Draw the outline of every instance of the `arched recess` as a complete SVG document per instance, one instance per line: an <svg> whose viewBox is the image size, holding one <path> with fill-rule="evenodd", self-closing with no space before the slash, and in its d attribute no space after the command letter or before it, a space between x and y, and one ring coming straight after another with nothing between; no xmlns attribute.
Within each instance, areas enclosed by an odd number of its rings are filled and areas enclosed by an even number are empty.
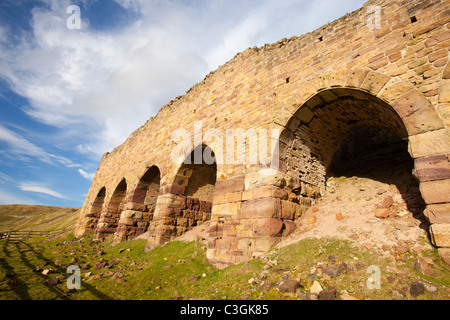
<svg viewBox="0 0 450 320"><path fill-rule="evenodd" d="M102 211L97 227L95 231L94 240L104 240L108 236L115 233L117 231L118 223L126 201L127 183L124 177L117 186L113 193L109 202L106 208Z"/></svg>
<svg viewBox="0 0 450 320"><path fill-rule="evenodd" d="M126 241L134 238L146 232L153 217L160 188L161 173L157 166L152 166L144 173L135 189L131 194L125 209L122 213L118 224L118 228L115 237L114 242Z"/></svg>
<svg viewBox="0 0 450 320"><path fill-rule="evenodd" d="M85 234L92 234L97 227L98 221L100 217L103 207L106 194L106 188L102 187L99 191L95 199L90 208L90 212L86 215L85 228Z"/></svg>
<svg viewBox="0 0 450 320"><path fill-rule="evenodd" d="M383 144L397 145L402 155L407 157L407 167L411 176L414 165L414 159L407 153L412 151L408 146L409 136L416 134L422 118L418 112L430 112L427 108L428 104L422 103L423 109L412 101L403 105L401 110L397 105L392 106L381 99L365 91L354 88L341 88L337 87L323 90L314 95L295 112L280 137L280 160L284 163L283 172L293 180L293 189L306 196L317 197L324 190L326 180L330 173L330 166L341 158L345 148L352 144L371 143L370 137L375 135L384 136ZM423 201L416 181L415 199L410 200L423 210ZM389 167L380 167L379 170L390 171ZM408 104L408 109L403 108Z"/></svg>
<svg viewBox="0 0 450 320"><path fill-rule="evenodd" d="M183 209L177 213L176 224L176 232L177 236L198 225L206 221L210 220L211 216L212 200L213 202L217 171L217 165L215 159L214 153L210 147L206 145L198 145L191 153L182 164L175 177L174 185L184 188L183 195L185 199L185 204ZM195 159L197 155L202 155L201 163Z"/></svg>
<svg viewBox="0 0 450 320"><path fill-rule="evenodd" d="M217 172L217 166L214 154L211 148L205 145L199 145L189 154L176 172L174 179L169 183L161 186L160 194L157 202L153 221L150 227L148 240L145 251L148 251L181 235L190 229L211 219L211 211ZM201 152L202 157L200 162L198 156Z"/></svg>

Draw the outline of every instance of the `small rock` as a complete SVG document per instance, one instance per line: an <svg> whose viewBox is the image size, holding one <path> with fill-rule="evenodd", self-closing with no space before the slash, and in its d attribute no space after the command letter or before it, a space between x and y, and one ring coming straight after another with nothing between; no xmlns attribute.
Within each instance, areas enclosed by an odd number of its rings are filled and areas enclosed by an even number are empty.
<svg viewBox="0 0 450 320"><path fill-rule="evenodd" d="M403 300L404 296L405 295L402 295L399 291L395 290L394 292L393 290L392 296L392 300Z"/></svg>
<svg viewBox="0 0 450 320"><path fill-rule="evenodd" d="M256 282L254 278L253 277L249 279L248 282L250 284L255 284Z"/></svg>
<svg viewBox="0 0 450 320"><path fill-rule="evenodd" d="M46 269L42 271L43 276L44 275L48 275L50 272L50 270L48 269Z"/></svg>
<svg viewBox="0 0 450 320"><path fill-rule="evenodd" d="M59 280L57 279L48 279L47 281L49 284L54 286L58 284L59 282Z"/></svg>
<svg viewBox="0 0 450 320"><path fill-rule="evenodd" d="M436 275L435 274L434 272L426 261L426 260L421 257L418 257L418 258L414 265L414 269L419 272L420 272L425 275L432 276Z"/></svg>
<svg viewBox="0 0 450 320"><path fill-rule="evenodd" d="M323 270L323 273L329 275L331 277L335 277L339 276L342 272L342 269L338 266L331 266L333 267L328 267Z"/></svg>
<svg viewBox="0 0 450 320"><path fill-rule="evenodd" d="M322 290L319 294L320 299L323 300L335 300L335 293L334 291Z"/></svg>
<svg viewBox="0 0 450 320"><path fill-rule="evenodd" d="M279 286L279 290L282 292L294 292L300 287L300 283L298 281L294 280L288 280L284 282Z"/></svg>
<svg viewBox="0 0 450 320"><path fill-rule="evenodd" d="M62 263L61 260L55 260L55 265L60 266L61 266Z"/></svg>
<svg viewBox="0 0 450 320"><path fill-rule="evenodd" d="M395 248L398 253L404 253L409 252L408 248L406 247L397 245Z"/></svg>
<svg viewBox="0 0 450 320"><path fill-rule="evenodd" d="M298 299L303 300L317 300L318 298L318 294L311 293L305 292L301 290L298 290L297 297Z"/></svg>
<svg viewBox="0 0 450 320"><path fill-rule="evenodd" d="M375 211L374 216L377 218L384 219L389 217L390 213L390 212L389 208L375 208Z"/></svg>
<svg viewBox="0 0 450 320"><path fill-rule="evenodd" d="M316 294L319 295L319 294L323 289L320 284L320 283L316 281L315 280L313 284L310 288L310 293Z"/></svg>
<svg viewBox="0 0 450 320"><path fill-rule="evenodd" d="M410 292L411 296L416 297L425 292L425 287L422 282L415 281L417 282L413 282L410 287Z"/></svg>
<svg viewBox="0 0 450 320"><path fill-rule="evenodd" d="M97 262L96 261L95 267L94 265L95 270L99 270L105 267L106 265L106 261L102 260Z"/></svg>
<svg viewBox="0 0 450 320"><path fill-rule="evenodd" d="M158 286L154 289L156 290L160 290L161 288L161 286Z"/></svg>
<svg viewBox="0 0 450 320"><path fill-rule="evenodd" d="M427 283L423 283L424 286L427 291L431 293L436 293L438 289L437 287Z"/></svg>
<svg viewBox="0 0 450 320"><path fill-rule="evenodd" d="M192 274L190 278L191 281L196 281L201 277L195 274Z"/></svg>

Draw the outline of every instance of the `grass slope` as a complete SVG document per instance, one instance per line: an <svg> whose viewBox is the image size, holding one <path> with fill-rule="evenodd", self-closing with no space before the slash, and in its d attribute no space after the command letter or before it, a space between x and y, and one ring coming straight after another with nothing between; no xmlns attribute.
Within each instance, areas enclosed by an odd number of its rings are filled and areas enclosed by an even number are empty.
<svg viewBox="0 0 450 320"><path fill-rule="evenodd" d="M308 294L314 281L319 282L323 289L332 291L337 299L353 298L360 299L397 299L414 300L450 298L450 269L438 256L435 249L421 253L431 262L432 276L425 275L414 268L418 254L408 252L400 253L394 258L376 251L371 251L346 241L334 239L305 239L282 248L273 250L264 257L219 270L209 264L205 255L205 245L199 242L186 242L174 241L144 254L145 240L133 240L110 247L110 239L102 243L93 243L88 236L79 241L70 234L55 240L34 239L18 243L0 243L0 300L23 299L51 300L56 299L91 300L116 300L221 299L302 299ZM82 282L80 290L68 290L66 269L70 265L80 266ZM381 289L369 289L366 282L370 276L366 269L373 264L380 267ZM284 281L296 279L301 285L296 292L282 292L279 288ZM417 295L412 294L410 287L417 280L427 285L427 289ZM324 272L329 266L338 266L342 273L332 278ZM41 272L45 270L50 270L46 276Z"/></svg>
<svg viewBox="0 0 450 320"><path fill-rule="evenodd" d="M50 231L61 228L74 226L80 211L80 208L74 208L58 207L34 205L0 205L0 231L16 230L17 231L23 230L46 231Z"/></svg>

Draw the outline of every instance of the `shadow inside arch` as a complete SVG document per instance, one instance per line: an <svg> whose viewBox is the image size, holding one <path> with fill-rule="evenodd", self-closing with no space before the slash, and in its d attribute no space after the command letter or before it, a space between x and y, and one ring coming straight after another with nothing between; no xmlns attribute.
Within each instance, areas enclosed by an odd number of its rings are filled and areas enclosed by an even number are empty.
<svg viewBox="0 0 450 320"><path fill-rule="evenodd" d="M335 154L329 167L327 177L357 177L366 178L396 186L407 206L407 210L412 213L414 218L420 221L419 227L424 230L428 231L430 224L424 214L426 205L421 195L419 187L419 183L412 173L414 168L414 161L408 152L408 142L399 138L386 129L366 127L360 127L355 129L342 141L339 149Z"/></svg>

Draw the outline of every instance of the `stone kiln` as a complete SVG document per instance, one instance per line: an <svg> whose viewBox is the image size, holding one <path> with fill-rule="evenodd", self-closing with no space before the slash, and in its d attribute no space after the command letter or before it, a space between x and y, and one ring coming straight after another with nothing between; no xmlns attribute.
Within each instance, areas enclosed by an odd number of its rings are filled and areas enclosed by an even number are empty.
<svg viewBox="0 0 450 320"><path fill-rule="evenodd" d="M327 170L340 143L353 129L363 126L387 129L401 139L408 141L408 150L414 162L414 175L419 180L422 197L427 205L425 213L431 224L430 235L442 256L450 255L450 67L447 60L450 43L450 2L442 0L423 0L393 1L375 0L366 2L364 7L312 32L258 48L249 48L207 76L182 96L171 101L111 153L104 154L82 209L75 231L77 238L91 232L98 240L114 233L114 242L131 239L145 232L149 234L147 250L160 245L209 219L207 258L218 267L245 261L266 251L296 228L295 222L325 188ZM172 160L171 154L176 144L172 139L173 132L179 128L194 133L194 124L201 120L203 132L213 129L225 133L227 129L278 129L279 156L276 174L268 175L263 173L264 164L228 163L212 163L186 164ZM194 138L191 145L202 152L216 153L215 147L206 143L194 145Z"/></svg>

